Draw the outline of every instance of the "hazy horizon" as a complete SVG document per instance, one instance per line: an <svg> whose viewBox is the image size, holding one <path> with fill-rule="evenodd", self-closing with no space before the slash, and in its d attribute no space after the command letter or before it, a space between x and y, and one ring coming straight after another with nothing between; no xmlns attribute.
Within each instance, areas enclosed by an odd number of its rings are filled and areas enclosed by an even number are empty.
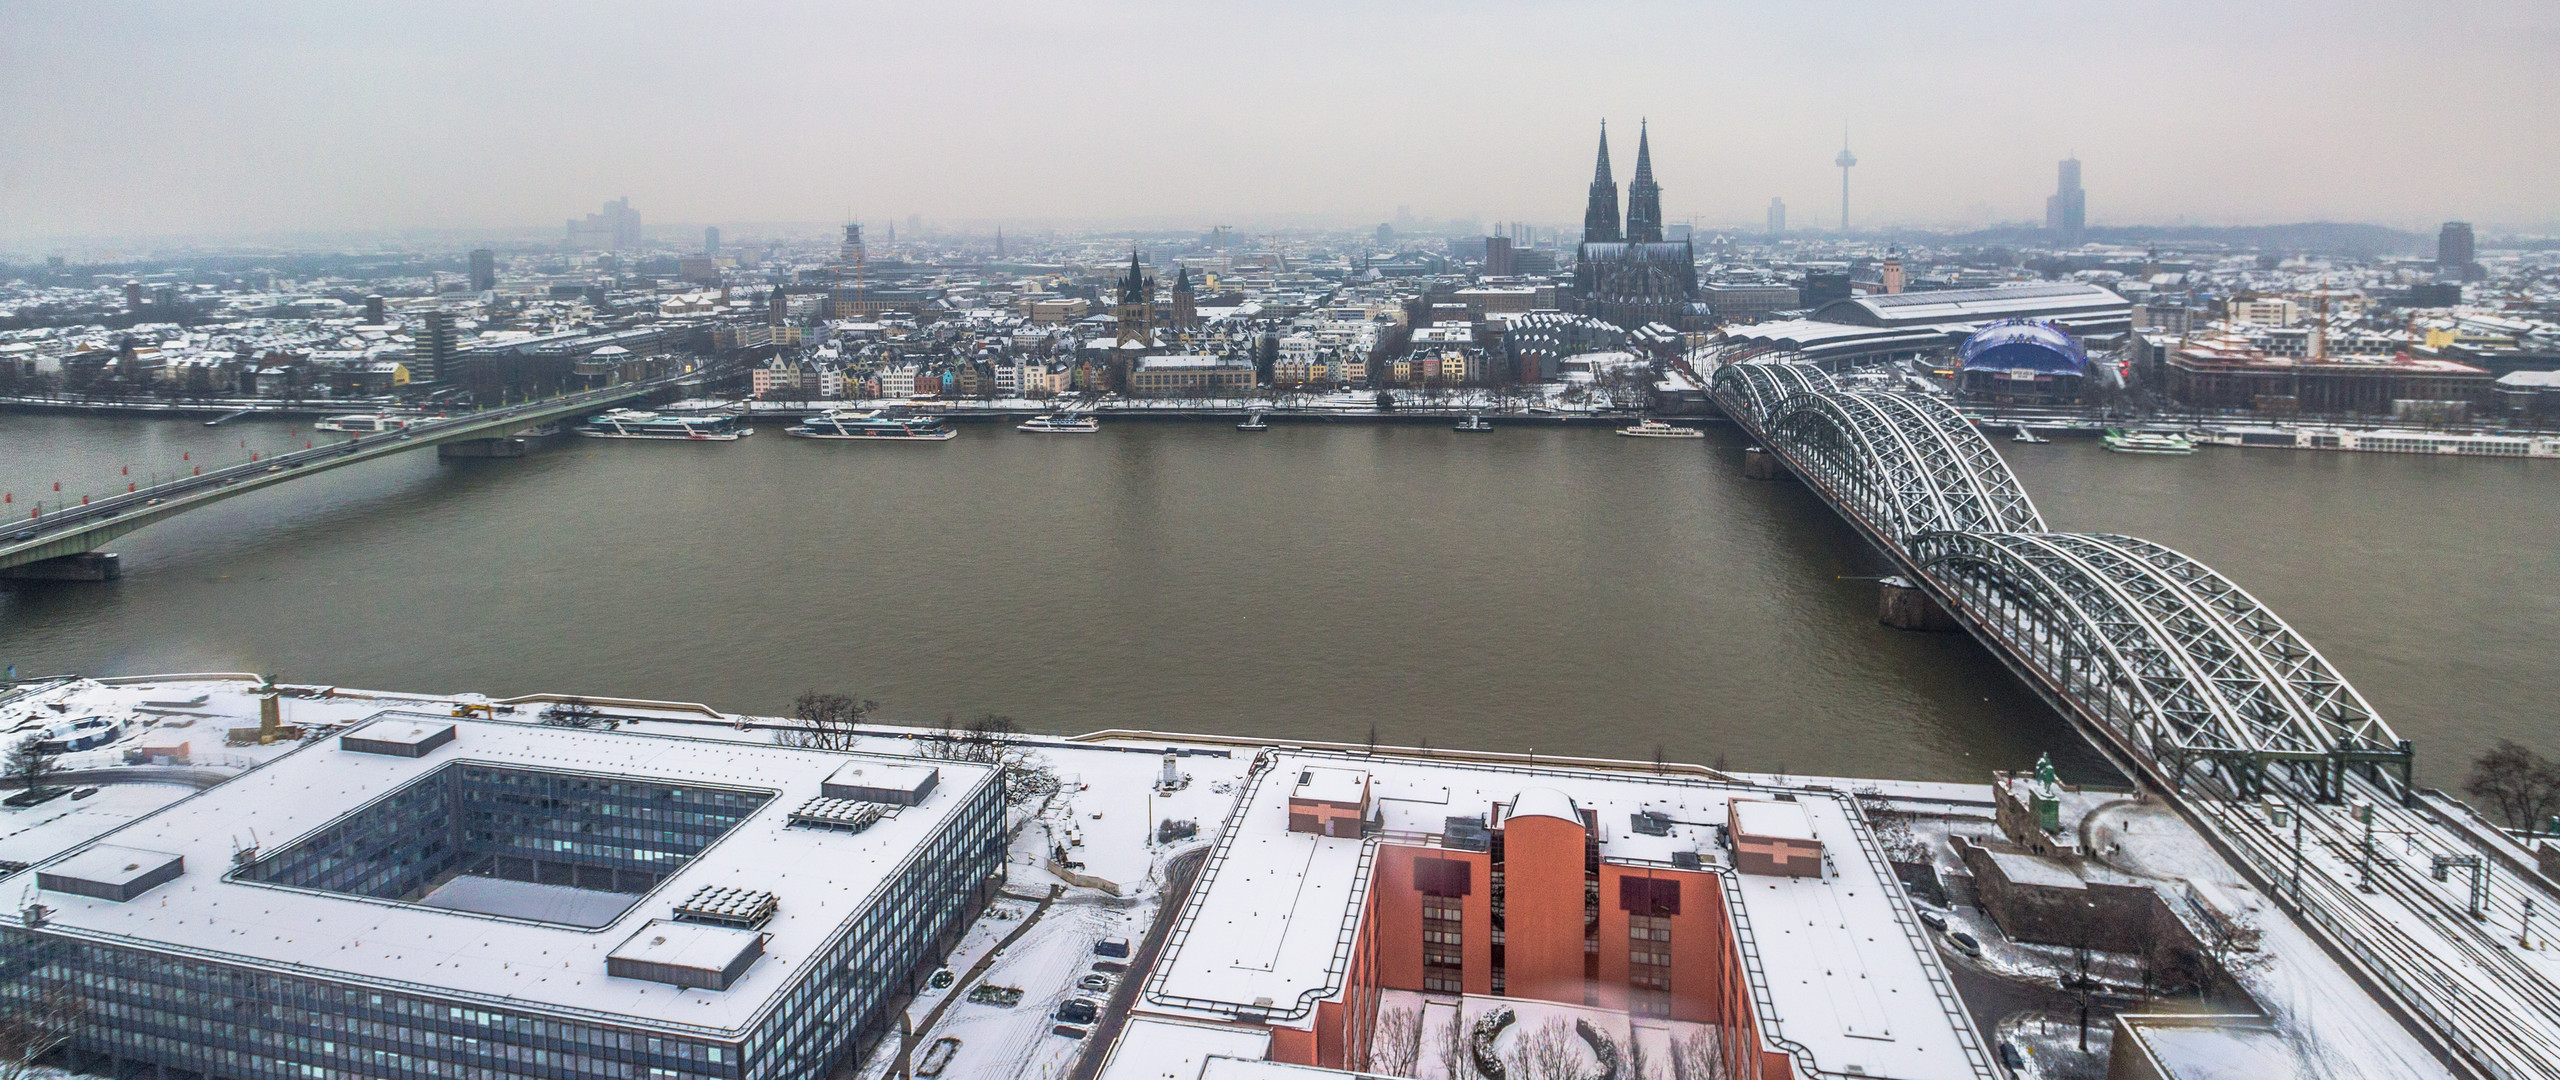
<svg viewBox="0 0 2560 1080"><path fill-rule="evenodd" d="M648 223L944 222L1089 228L1377 222L1408 206L1419 219L1576 225L1600 121L1607 118L1618 181L1632 175L1639 120L1649 120L1667 219L1756 230L1773 195L1799 230L1837 227L1842 129L1860 160L1851 177L1852 228L1968 228L2040 220L2061 157L2081 158L2092 226L2361 221L2423 231L2455 218L2495 231L2555 228L2560 114L2560 5L2498 1L2438 6L2165 3L2102 9L1999 2L1943 6L1620 4L1598 9L1522 4L1091 5L795 6L441 4L381 10L302 2L216 6L18 2L0 9L0 248L144 237L477 231L539 234L627 194Z"/></svg>

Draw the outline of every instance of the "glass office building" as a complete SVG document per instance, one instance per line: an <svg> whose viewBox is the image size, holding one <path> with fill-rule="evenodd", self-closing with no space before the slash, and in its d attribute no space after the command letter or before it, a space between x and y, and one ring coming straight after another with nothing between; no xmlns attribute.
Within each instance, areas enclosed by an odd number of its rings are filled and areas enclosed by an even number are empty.
<svg viewBox="0 0 2560 1080"><path fill-rule="evenodd" d="M824 1076L890 1032L895 1004L914 992L1001 883L1003 798L996 772L983 766L644 735L387 715L132 822L88 845L0 881L35 902L0 920L0 989L13 1007L75 1016L62 1064L107 1075L203 1078L792 1078ZM282 840L272 851L233 847L251 833ZM922 776L902 792L878 776Z"/></svg>

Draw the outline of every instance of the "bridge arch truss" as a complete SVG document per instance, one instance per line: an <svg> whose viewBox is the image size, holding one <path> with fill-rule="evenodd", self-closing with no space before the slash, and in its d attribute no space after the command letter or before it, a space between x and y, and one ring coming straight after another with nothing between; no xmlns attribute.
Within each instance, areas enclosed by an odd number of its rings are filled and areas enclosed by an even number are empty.
<svg viewBox="0 0 2560 1080"><path fill-rule="evenodd" d="M2353 770L2396 781L2404 798L2412 788L2413 751L2298 633L2251 595L2202 563L2158 544L2125 535L1934 531L1915 536L1907 543L1907 556L1952 608L2001 641L2041 680L2183 789L2200 765L2233 795L2252 796L2280 784L2319 802L2341 799Z"/></svg>

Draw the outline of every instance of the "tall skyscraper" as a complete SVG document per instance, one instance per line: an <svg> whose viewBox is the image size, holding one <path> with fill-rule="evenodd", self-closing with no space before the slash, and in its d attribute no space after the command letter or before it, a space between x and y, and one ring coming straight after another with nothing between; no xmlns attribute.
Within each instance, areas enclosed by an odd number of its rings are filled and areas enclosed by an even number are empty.
<svg viewBox="0 0 2560 1080"><path fill-rule="evenodd" d="M452 313L440 310L423 312L421 331L416 337L410 366L414 382L430 383L451 378L453 365L458 348L458 339Z"/></svg>
<svg viewBox="0 0 2560 1080"><path fill-rule="evenodd" d="M849 223L844 226L844 231L839 253L839 264L858 266L865 261L865 252L860 223Z"/></svg>
<svg viewBox="0 0 2560 1080"><path fill-rule="evenodd" d="M2436 260L2439 277L2461 280L2478 280L2486 275L2477 265L2475 235L2472 227L2468 222L2444 222L2439 234Z"/></svg>
<svg viewBox="0 0 2560 1080"><path fill-rule="evenodd" d="M1840 230L1845 233L1848 229L1849 215L1849 170L1859 162L1847 145L1844 130L1844 146L1835 159L1835 165L1841 169L1842 175L1840 222Z"/></svg>
<svg viewBox="0 0 2560 1080"><path fill-rule="evenodd" d="M1485 240L1485 255L1482 271L1483 275L1489 277L1509 276L1514 272L1513 251L1513 240L1507 236L1487 236Z"/></svg>
<svg viewBox="0 0 2560 1080"><path fill-rule="evenodd" d="M2085 193L2081 185L2081 163L2075 156L2059 162L2057 192L2047 200L2046 228L2067 243L2077 243L2085 227Z"/></svg>
<svg viewBox="0 0 2560 1080"><path fill-rule="evenodd" d="M642 236L639 214L630 206L630 199L625 196L605 204L602 212L571 220L567 223L567 242L572 249L594 250L598 249L621 250L635 248L641 244Z"/></svg>
<svg viewBox="0 0 2560 1080"><path fill-rule="evenodd" d="M1653 179L1649 150L1649 125L1640 121L1639 154L1635 173L1627 189L1628 201L1625 236L1629 243L1659 243L1664 239L1659 185Z"/></svg>
<svg viewBox="0 0 2560 1080"><path fill-rule="evenodd" d="M1767 211L1767 234L1774 237L1783 235L1786 231L1786 208L1782 198L1773 197Z"/></svg>
<svg viewBox="0 0 2560 1080"><path fill-rule="evenodd" d="M493 250L478 249L469 252L469 275L471 292L484 293L495 289L496 275Z"/></svg>
<svg viewBox="0 0 2560 1080"><path fill-rule="evenodd" d="M704 254L709 257L718 255L720 247L720 230L715 226L705 227L704 242Z"/></svg>
<svg viewBox="0 0 2560 1080"><path fill-rule="evenodd" d="M1622 238L1619 211L1618 191L1611 173L1604 119L1601 129L1595 177L1590 185L1583 237L1583 243L1619 242Z"/></svg>

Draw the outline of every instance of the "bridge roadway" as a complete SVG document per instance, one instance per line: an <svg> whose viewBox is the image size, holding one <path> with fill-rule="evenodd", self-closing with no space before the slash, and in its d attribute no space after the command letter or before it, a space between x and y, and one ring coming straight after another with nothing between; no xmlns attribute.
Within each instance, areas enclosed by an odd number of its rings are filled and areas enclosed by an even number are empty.
<svg viewBox="0 0 2560 1080"><path fill-rule="evenodd" d="M2122 768L2168 801L2459 1074L2496 1080L2560 1077L2560 950L2517 948L2537 900L2545 927L2554 924L2554 886L2520 858L2451 821L2412 787L2413 751L2324 659L2274 613L2209 567L2163 546L2125 535L2051 533L1990 442L1945 402L1884 375L1843 375L1773 353L1714 368L1709 392L1732 420L1880 550L1925 593ZM2490 867L2475 907L2471 871L2437 867L2468 856Z"/></svg>
<svg viewBox="0 0 2560 1080"><path fill-rule="evenodd" d="M371 434L216 469L5 524L9 532L0 535L0 571L88 553L116 538L165 519L227 499L317 473L429 447L468 441L501 439L526 427L590 413L647 396L704 374L692 371L424 422L402 431Z"/></svg>

